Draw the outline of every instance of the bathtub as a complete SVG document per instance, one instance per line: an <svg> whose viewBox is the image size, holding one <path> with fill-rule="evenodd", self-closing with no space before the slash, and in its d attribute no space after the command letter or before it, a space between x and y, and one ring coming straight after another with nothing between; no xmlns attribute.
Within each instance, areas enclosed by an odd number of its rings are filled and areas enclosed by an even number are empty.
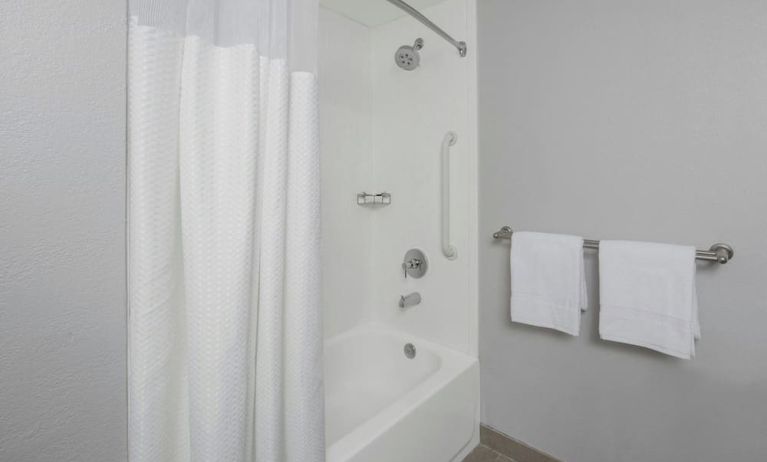
<svg viewBox="0 0 767 462"><path fill-rule="evenodd" d="M438 345L401 333L374 326L361 326L327 340L325 344L325 374L327 462L449 462L463 456L472 442L476 442L478 397L478 364L476 359ZM403 349L408 342L415 346L415 357L408 359Z"/></svg>

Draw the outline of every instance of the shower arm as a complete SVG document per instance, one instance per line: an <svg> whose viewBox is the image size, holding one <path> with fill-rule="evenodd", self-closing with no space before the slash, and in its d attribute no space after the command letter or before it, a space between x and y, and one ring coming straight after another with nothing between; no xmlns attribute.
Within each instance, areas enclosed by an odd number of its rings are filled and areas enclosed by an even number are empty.
<svg viewBox="0 0 767 462"><path fill-rule="evenodd" d="M417 10L402 0L386 0L390 3L398 7L417 20L439 35L454 46L456 47L461 57L465 57L467 52L467 44L463 41L457 41L451 36Z"/></svg>

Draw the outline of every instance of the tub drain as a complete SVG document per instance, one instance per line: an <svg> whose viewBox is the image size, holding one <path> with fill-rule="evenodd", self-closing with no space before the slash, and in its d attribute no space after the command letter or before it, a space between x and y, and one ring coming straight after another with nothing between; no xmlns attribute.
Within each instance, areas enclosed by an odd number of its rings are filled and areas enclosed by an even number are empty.
<svg viewBox="0 0 767 462"><path fill-rule="evenodd" d="M407 343L404 347L404 352L405 356L409 359L413 359L416 355L416 350L415 346L411 343Z"/></svg>

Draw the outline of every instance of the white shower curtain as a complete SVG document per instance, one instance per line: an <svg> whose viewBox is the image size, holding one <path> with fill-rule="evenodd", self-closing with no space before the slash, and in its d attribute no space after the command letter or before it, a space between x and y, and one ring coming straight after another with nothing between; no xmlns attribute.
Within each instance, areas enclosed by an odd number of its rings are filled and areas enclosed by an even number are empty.
<svg viewBox="0 0 767 462"><path fill-rule="evenodd" d="M308 462L324 460L321 319L319 305L319 175L316 79L314 73L317 0L131 0L129 35L129 282L129 456L131 462Z"/></svg>

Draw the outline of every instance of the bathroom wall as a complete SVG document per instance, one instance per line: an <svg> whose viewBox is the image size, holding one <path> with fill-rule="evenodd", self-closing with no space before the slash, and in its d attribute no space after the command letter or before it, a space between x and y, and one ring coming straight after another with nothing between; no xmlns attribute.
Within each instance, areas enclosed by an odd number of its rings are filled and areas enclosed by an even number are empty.
<svg viewBox="0 0 767 462"><path fill-rule="evenodd" d="M374 285L373 318L377 321L471 354L476 354L476 308L474 266L476 248L472 246L476 219L476 166L474 92L475 41L471 39L473 14L466 0L447 0L422 10L423 14L454 36L469 43L469 56L461 59L456 49L411 17L404 17L372 29L374 188L392 193L392 206L377 211L374 217ZM440 243L440 148L444 135L450 129L457 133L458 141L451 149L451 238L458 251L458 258L451 262L442 255ZM426 253L430 267L423 279L405 279L401 267L405 252L411 248L420 248ZM394 63L394 53L402 45L411 45L419 36L424 39L420 67L413 71L402 70ZM422 304L401 311L397 305L399 296L414 291L422 294Z"/></svg>
<svg viewBox="0 0 767 462"><path fill-rule="evenodd" d="M479 4L480 67L480 347L483 423L570 462L767 460L767 290L767 213L767 55L763 49L767 23L767 2L747 1L681 0L589 0L573 1L482 0ZM619 238L692 244L704 249L716 241L730 242L736 249L735 260L724 266L698 264L698 286L703 332L693 361L676 360L640 348L599 341L595 254L587 253L590 305L578 338L509 323L508 242L492 242L491 233L505 223L518 229L579 234L591 238Z"/></svg>
<svg viewBox="0 0 767 462"><path fill-rule="evenodd" d="M370 31L364 26L325 8L320 8L318 67L320 98L322 234L322 257L323 273L322 296L325 336L330 337L371 319L372 219L375 211L356 206L356 192L371 191L372 165Z"/></svg>
<svg viewBox="0 0 767 462"><path fill-rule="evenodd" d="M369 28L323 7L320 18L320 79L322 156L324 305L326 338L368 321L384 324L476 355L476 247L468 243L475 242L476 220L475 46L473 1L448 0L421 10L433 21L457 37L469 42L469 57L460 58L456 49L409 16ZM447 130L457 131L458 141L451 151L452 240L458 249L459 259L448 262L440 250L440 145ZM431 268L422 280L405 279L401 267L406 250L415 247L425 250ZM397 68L393 54L401 45L410 44L419 36L425 39L420 68L410 72ZM356 192L391 192L392 206L372 209L356 206ZM422 305L403 311L397 306L399 295L418 290L423 296Z"/></svg>
<svg viewBox="0 0 767 462"><path fill-rule="evenodd" d="M125 1L96 2L79 0L9 0L0 4L0 460L12 462L125 461L126 453L124 200L125 196Z"/></svg>

